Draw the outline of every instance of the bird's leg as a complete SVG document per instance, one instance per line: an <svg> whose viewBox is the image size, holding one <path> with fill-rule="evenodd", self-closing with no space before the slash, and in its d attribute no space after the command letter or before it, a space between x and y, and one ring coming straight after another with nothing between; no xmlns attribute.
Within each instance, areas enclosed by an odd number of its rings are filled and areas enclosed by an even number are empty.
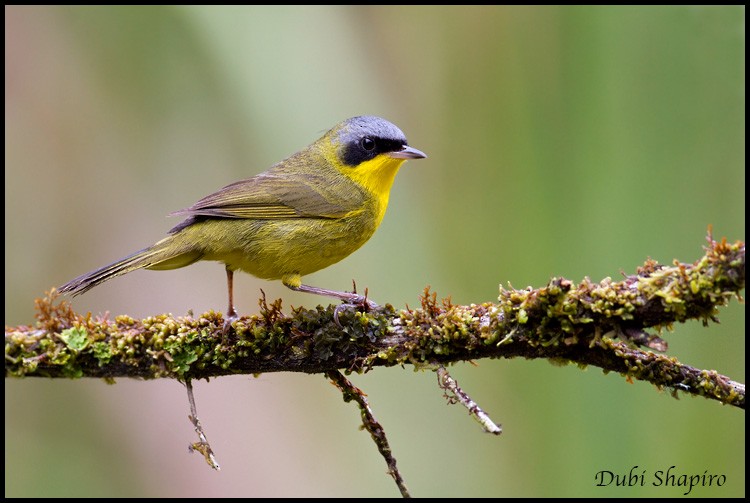
<svg viewBox="0 0 750 503"><path fill-rule="evenodd" d="M289 275L282 278L283 284L294 291L304 292L341 299L346 304L341 304L335 307L334 312L334 320L340 327L339 316L339 312L347 305L353 305L362 307L366 309L376 309L380 306L367 298L367 295L359 295L355 293L346 292L342 292L305 285L301 283L301 279L299 275Z"/></svg>
<svg viewBox="0 0 750 503"><path fill-rule="evenodd" d="M294 285L286 284L287 287L295 291L310 293L339 299L346 303L364 307L371 309L375 309L379 307L377 304L370 300L365 296L349 292L342 292L331 290L300 284L296 286Z"/></svg>
<svg viewBox="0 0 750 503"><path fill-rule="evenodd" d="M227 281L228 295L228 303L229 301L227 312L225 318L223 330L226 334L231 328L232 322L236 321L238 318L233 302L233 270L226 266Z"/></svg>

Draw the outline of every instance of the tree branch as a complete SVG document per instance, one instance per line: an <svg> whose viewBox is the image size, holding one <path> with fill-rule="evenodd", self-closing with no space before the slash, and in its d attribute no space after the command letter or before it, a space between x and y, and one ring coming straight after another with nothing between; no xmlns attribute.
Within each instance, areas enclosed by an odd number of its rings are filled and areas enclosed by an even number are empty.
<svg viewBox="0 0 750 503"><path fill-rule="evenodd" d="M716 321L717 309L739 294L745 285L745 243L714 242L709 234L705 255L693 264L660 265L650 259L635 273L616 283L608 278L596 284L586 278L579 284L557 277L540 289L500 289L499 302L476 305L453 305L448 299L438 303L436 295L426 290L419 309L396 310L390 305L364 314L351 307L340 311L338 325L333 318L334 306L292 310L290 317L282 314L280 299L268 306L262 298L260 314L239 318L228 335L222 333L223 317L212 311L197 317L160 315L137 320L122 314L114 319L79 315L52 291L45 299L37 299L37 323L33 326L6 327L6 376L83 377L117 377L198 379L233 374L252 374L280 371L326 373L340 369L363 372L377 366L413 365L430 367L479 358L543 358L599 367L635 379L705 397L745 409L745 386L713 371L693 368L664 355L638 349L638 345L666 351L666 342L644 330L670 328L675 323L689 320Z"/></svg>

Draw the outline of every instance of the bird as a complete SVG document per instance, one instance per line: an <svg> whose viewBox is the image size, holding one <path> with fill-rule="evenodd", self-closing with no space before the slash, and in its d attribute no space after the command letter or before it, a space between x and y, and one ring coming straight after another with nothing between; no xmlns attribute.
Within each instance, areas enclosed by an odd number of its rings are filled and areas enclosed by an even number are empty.
<svg viewBox="0 0 750 503"><path fill-rule="evenodd" d="M367 242L382 222L388 206L390 191L396 175L406 160L427 158L426 154L408 145L404 132L390 122L377 116L356 116L338 123L316 141L257 175L232 183L201 199L191 206L169 214L186 218L170 230L164 239L114 262L73 279L60 287L59 292L77 296L106 281L139 269L166 270L184 267L201 260L221 262L225 265L228 294L228 305L224 329L238 318L233 299L234 271L243 271L261 279L278 280L292 290L336 298L348 304L377 305L355 292L342 292L302 284L302 277L339 262Z"/></svg>

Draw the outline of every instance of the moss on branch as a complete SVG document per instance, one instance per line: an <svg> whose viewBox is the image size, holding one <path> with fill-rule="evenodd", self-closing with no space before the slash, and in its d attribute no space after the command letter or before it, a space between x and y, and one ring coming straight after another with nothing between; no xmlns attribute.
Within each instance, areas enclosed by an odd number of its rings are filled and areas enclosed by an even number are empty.
<svg viewBox="0 0 750 503"><path fill-rule="evenodd" d="M744 408L744 386L712 371L695 369L666 356L637 348L640 346L666 351L666 341L645 329L660 332L678 322L699 320L706 324L717 319L718 308L739 295L745 284L745 242L713 241L709 235L705 256L691 264L676 262L666 267L649 259L636 273L616 282L608 278L596 284L587 278L578 284L557 277L540 289L501 289L498 302L457 306L425 290L419 309L396 310L390 305L364 314L352 307L340 311L337 325L333 306L291 310L288 316L282 313L280 300L268 305L263 298L259 315L240 317L229 333L223 334L223 315L212 311L201 315L176 317L164 314L136 320L124 314L111 319L78 314L53 292L37 302L37 322L30 326L6 327L6 377L117 377L198 379L233 374L253 374L282 371L324 373L338 369L362 372L377 366L412 365L427 367L483 358L538 358L596 366L657 385L696 394Z"/></svg>

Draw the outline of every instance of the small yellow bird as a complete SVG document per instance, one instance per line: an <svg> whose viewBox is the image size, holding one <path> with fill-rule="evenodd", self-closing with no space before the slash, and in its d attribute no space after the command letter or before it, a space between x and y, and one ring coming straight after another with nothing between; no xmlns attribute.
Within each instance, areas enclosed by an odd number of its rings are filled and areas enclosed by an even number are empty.
<svg viewBox="0 0 750 503"><path fill-rule="evenodd" d="M233 183L200 200L188 208L172 213L188 217L169 231L169 235L151 246L72 280L61 287L60 291L78 295L108 280L138 269L166 270L180 268L200 260L221 261L226 267L229 303L226 323L237 319L233 301L233 271L241 270L263 279L281 279L283 284L293 290L338 298L345 302L361 304L367 301L364 297L353 293L323 289L302 284L301 277L334 264L361 247L373 234L380 224L386 211L391 187L398 170L406 160L425 158L425 153L409 146L402 131L390 122L375 116L359 116L341 122L312 144L254 177Z"/></svg>

